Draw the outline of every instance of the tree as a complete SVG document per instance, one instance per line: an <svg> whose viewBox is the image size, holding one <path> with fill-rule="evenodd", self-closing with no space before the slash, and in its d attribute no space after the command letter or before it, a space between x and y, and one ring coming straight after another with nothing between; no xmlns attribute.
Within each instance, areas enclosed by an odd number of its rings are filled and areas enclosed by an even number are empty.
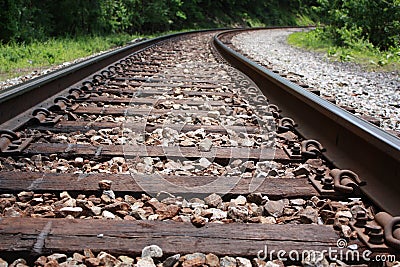
<svg viewBox="0 0 400 267"><path fill-rule="evenodd" d="M319 5L318 9L323 19L329 26L326 28L326 32L331 35L338 45L347 45L358 38L363 38L382 49L387 49L391 46L399 46L400 26L399 20L400 14L400 0L318 0Z"/></svg>

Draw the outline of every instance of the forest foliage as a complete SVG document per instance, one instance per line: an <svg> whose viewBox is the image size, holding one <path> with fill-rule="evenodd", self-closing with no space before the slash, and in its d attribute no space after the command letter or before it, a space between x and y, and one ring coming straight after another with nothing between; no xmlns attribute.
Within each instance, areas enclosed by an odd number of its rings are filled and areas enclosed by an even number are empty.
<svg viewBox="0 0 400 267"><path fill-rule="evenodd" d="M383 50L399 46L400 26L400 0L247 0L92 0L0 0L0 43L28 43L32 41L43 41L56 37L72 37L86 35L103 35L119 33L136 34L147 34L174 30L223 27L243 27L281 25L296 25L319 24L324 25L323 34L340 46L352 46L358 40L363 40Z"/></svg>
<svg viewBox="0 0 400 267"><path fill-rule="evenodd" d="M313 7L319 16L321 21L327 25L323 29L323 33L326 38L334 41L334 44L343 47L354 47L358 44L366 42L382 50L387 50L391 48L398 47L400 43L400 0L317 0L317 5Z"/></svg>
<svg viewBox="0 0 400 267"><path fill-rule="evenodd" d="M110 34L114 33L145 34L175 30L217 27L277 25L296 25L300 14L307 13L307 7L317 4L315 0L269 0L265 1L251 0L126 0L0 0L0 39L4 44L11 41L20 42L28 42L32 40L44 40L51 37Z"/></svg>

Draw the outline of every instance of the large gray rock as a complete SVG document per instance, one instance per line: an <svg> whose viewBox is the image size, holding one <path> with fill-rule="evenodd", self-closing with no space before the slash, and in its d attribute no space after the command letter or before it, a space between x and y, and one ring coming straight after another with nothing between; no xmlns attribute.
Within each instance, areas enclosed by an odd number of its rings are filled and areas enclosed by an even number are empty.
<svg viewBox="0 0 400 267"><path fill-rule="evenodd" d="M317 210L316 210L309 206L306 207L306 208L300 211L299 212L298 214L300 217L301 222L308 224L313 223L317 223L318 221L318 214Z"/></svg>
<svg viewBox="0 0 400 267"><path fill-rule="evenodd" d="M223 201L221 197L217 194L214 193L204 198L205 204L207 204L209 207L214 208L218 207Z"/></svg>
<svg viewBox="0 0 400 267"><path fill-rule="evenodd" d="M236 207L232 206L228 208L228 212L227 214L229 218L236 220L242 221L246 221L247 220L249 216L249 212L247 208L242 206L238 206Z"/></svg>
<svg viewBox="0 0 400 267"><path fill-rule="evenodd" d="M203 152L209 152L211 150L213 143L212 145L212 140L208 138L206 138L200 142L199 145L199 150Z"/></svg>
<svg viewBox="0 0 400 267"><path fill-rule="evenodd" d="M159 258L163 256L163 252L161 248L159 246L155 245L149 245L151 246L146 246L142 251L142 258L148 257L153 258Z"/></svg>
<svg viewBox="0 0 400 267"><path fill-rule="evenodd" d="M285 204L283 200L274 201L270 200L264 205L264 209L267 215L270 215L274 217L278 217L282 216L284 208L285 208Z"/></svg>

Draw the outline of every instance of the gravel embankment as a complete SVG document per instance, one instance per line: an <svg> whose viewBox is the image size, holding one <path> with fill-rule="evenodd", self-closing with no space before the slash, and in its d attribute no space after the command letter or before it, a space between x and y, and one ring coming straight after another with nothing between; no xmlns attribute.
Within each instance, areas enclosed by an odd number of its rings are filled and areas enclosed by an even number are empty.
<svg viewBox="0 0 400 267"><path fill-rule="evenodd" d="M243 33L235 36L232 41L233 45L245 53L254 60L258 61L267 66L271 66L275 69L280 70L286 73L292 73L300 75L300 81L320 90L322 96L335 96L336 104L355 108L357 115L366 115L379 119L381 128L388 130L394 130L400 133L400 81L399 72L374 72L366 71L356 64L350 63L332 62L323 54L295 48L287 44L287 36L298 29L276 29L278 30L258 31Z"/></svg>

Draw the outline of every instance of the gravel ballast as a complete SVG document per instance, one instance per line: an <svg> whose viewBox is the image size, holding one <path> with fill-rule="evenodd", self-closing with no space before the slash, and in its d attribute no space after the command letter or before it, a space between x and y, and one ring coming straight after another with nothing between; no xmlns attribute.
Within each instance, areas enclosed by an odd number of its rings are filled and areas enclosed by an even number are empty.
<svg viewBox="0 0 400 267"><path fill-rule="evenodd" d="M399 72L378 72L366 71L356 64L347 62L335 62L331 61L323 54L300 49L290 46L287 42L288 35L300 29L278 29L274 30L264 30L242 33L233 37L232 44L243 53L247 54L248 57L267 66L272 66L274 70L278 70L288 74L298 74L300 82L304 83L321 91L321 96L334 96L337 105L351 107L355 108L355 115L365 115L373 117L380 121L380 127L386 130L393 130L400 133L400 83Z"/></svg>

